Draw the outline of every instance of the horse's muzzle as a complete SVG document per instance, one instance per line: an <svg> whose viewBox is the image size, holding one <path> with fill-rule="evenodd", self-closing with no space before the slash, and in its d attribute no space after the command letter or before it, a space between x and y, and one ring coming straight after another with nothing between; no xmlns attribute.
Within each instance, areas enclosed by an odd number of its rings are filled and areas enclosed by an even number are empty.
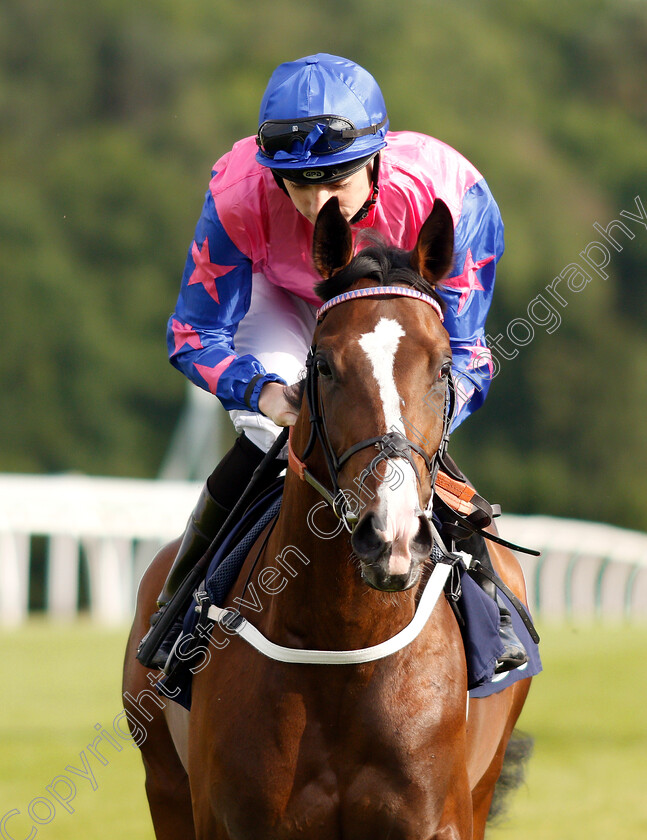
<svg viewBox="0 0 647 840"><path fill-rule="evenodd" d="M361 518L352 535L351 542L355 554L360 561L362 578L372 588L382 591L402 591L410 588L416 584L420 575L420 567L430 555L432 546L431 528L427 519L423 514L418 517L419 527L414 537L404 546L385 539L385 524L377 512L369 511Z"/></svg>

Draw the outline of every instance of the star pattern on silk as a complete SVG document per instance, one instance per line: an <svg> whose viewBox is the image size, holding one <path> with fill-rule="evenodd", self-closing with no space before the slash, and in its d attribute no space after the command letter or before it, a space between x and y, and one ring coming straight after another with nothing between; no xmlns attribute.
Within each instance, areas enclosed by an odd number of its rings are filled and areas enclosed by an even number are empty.
<svg viewBox="0 0 647 840"><path fill-rule="evenodd" d="M470 381L464 377L458 377L455 382L457 408L456 415L460 412L464 406L471 398L475 392L475 386ZM466 387L466 383L470 383L468 387Z"/></svg>
<svg viewBox="0 0 647 840"><path fill-rule="evenodd" d="M457 289L461 291L457 314L460 314L468 301L473 291L479 290L483 291L484 288L479 281L477 274L478 271L494 259L493 255L478 261L474 262L471 250L468 248L464 265L461 274L455 276L444 280L443 285L448 287Z"/></svg>
<svg viewBox="0 0 647 840"><path fill-rule="evenodd" d="M195 349L204 349L199 336L191 325L187 323L183 323L176 319L172 319L171 324L175 342L174 356L186 344Z"/></svg>
<svg viewBox="0 0 647 840"><path fill-rule="evenodd" d="M493 365L491 352L479 337L475 344L464 348L470 352L470 358L466 370L473 370L487 365L492 375L493 369Z"/></svg>
<svg viewBox="0 0 647 840"><path fill-rule="evenodd" d="M215 280L231 271L236 266L214 264L210 261L209 244L206 236L203 245L199 248L196 241L193 242L191 254L195 264L195 267L188 281L188 285L202 284L205 290L215 302L220 303Z"/></svg>
<svg viewBox="0 0 647 840"><path fill-rule="evenodd" d="M233 362L236 357L234 355L230 355L213 367L196 363L194 366L201 376L207 383L212 394L216 395L218 383L221 376L225 369Z"/></svg>

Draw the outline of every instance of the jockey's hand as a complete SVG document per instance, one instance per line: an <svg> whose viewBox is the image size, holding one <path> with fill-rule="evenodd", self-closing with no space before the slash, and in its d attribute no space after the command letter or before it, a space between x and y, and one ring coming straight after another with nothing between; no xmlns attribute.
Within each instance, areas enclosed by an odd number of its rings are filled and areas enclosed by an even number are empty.
<svg viewBox="0 0 647 840"><path fill-rule="evenodd" d="M288 402L285 396L286 385L276 382L269 382L264 385L261 391L258 403L259 408L264 415L268 417L278 426L290 426L295 424L298 413Z"/></svg>

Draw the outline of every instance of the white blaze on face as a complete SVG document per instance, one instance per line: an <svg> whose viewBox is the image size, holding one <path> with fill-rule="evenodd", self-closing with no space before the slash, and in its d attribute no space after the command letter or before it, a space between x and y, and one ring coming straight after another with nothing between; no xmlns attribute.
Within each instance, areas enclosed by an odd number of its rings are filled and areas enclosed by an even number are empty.
<svg viewBox="0 0 647 840"><path fill-rule="evenodd" d="M409 462L403 459L388 462L391 468L387 468L385 476L388 480L381 483L378 490L379 506L378 511L386 525L382 535L385 541L393 544L388 570L390 574L405 574L410 570L411 558L409 543L418 531L419 523L417 515L418 499L415 474ZM394 361L400 338L406 334L399 322L392 319L381 318L371 333L362 334L358 342L369 359L378 387L384 414L384 433L394 430L406 436L401 417L401 402L394 377Z"/></svg>

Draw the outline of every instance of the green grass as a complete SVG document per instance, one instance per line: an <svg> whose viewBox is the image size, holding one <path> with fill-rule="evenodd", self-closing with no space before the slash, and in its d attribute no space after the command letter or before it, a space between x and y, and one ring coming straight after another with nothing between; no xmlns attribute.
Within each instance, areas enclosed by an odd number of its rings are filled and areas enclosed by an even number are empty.
<svg viewBox="0 0 647 840"><path fill-rule="evenodd" d="M647 835L647 799L644 792L647 748L647 726L643 710L647 686L643 655L647 644L647 626L583 625L540 626L545 671L536 679L519 725L536 739L525 785L514 795L506 821L489 831L488 840L581 840L633 840ZM33 621L19 632L0 632L1 665L5 683L0 709L0 817L13 809L21 811L0 829L0 837L27 838L33 823L27 812L31 802L42 822L49 817L44 797L55 802L47 788L57 776L72 776L77 790L69 813L60 803L49 824L37 824L37 840L112 839L118 831L123 837L153 840L143 787L143 771L137 750L126 740L120 753L103 740L100 750L108 764L101 764L86 748L97 736L96 723L109 730L120 711L120 671L126 631L106 631L82 622L67 627ZM95 790L88 780L65 771L68 765L83 769L82 752L95 775ZM62 780L56 788L64 797L70 793Z"/></svg>
<svg viewBox="0 0 647 840"><path fill-rule="evenodd" d="M45 797L55 802L47 788L58 775L73 778L77 796L70 802L71 814L60 803L51 822L38 826L37 840L114 839L117 831L123 837L150 840L154 837L147 809L143 785L143 770L139 752L130 741L114 741L124 746L119 752L103 739L98 748L107 764L102 764L87 748L100 734L93 728L97 723L112 733L113 722L121 710L120 675L127 630L105 631L83 621L66 627L33 620L20 631L0 634L0 661L5 680L0 717L0 816L15 808L22 813L11 818L6 827L9 836L22 839L28 836L34 821L27 814L33 798ZM68 764L84 771L82 752L96 778L94 791L89 780L66 771ZM44 820L49 819L46 803L36 803L36 816ZM64 799L70 793L64 782L59 781L56 789Z"/></svg>
<svg viewBox="0 0 647 840"><path fill-rule="evenodd" d="M528 767L526 783L513 797L507 819L502 826L489 832L488 840L502 840L522 837L526 840L600 840L612 837L616 840L632 840L647 836L647 798L644 791L647 778L647 725L644 710L647 687L644 653L647 642L647 625L594 625L540 626L544 672L536 678L518 726L535 737L535 750Z"/></svg>

